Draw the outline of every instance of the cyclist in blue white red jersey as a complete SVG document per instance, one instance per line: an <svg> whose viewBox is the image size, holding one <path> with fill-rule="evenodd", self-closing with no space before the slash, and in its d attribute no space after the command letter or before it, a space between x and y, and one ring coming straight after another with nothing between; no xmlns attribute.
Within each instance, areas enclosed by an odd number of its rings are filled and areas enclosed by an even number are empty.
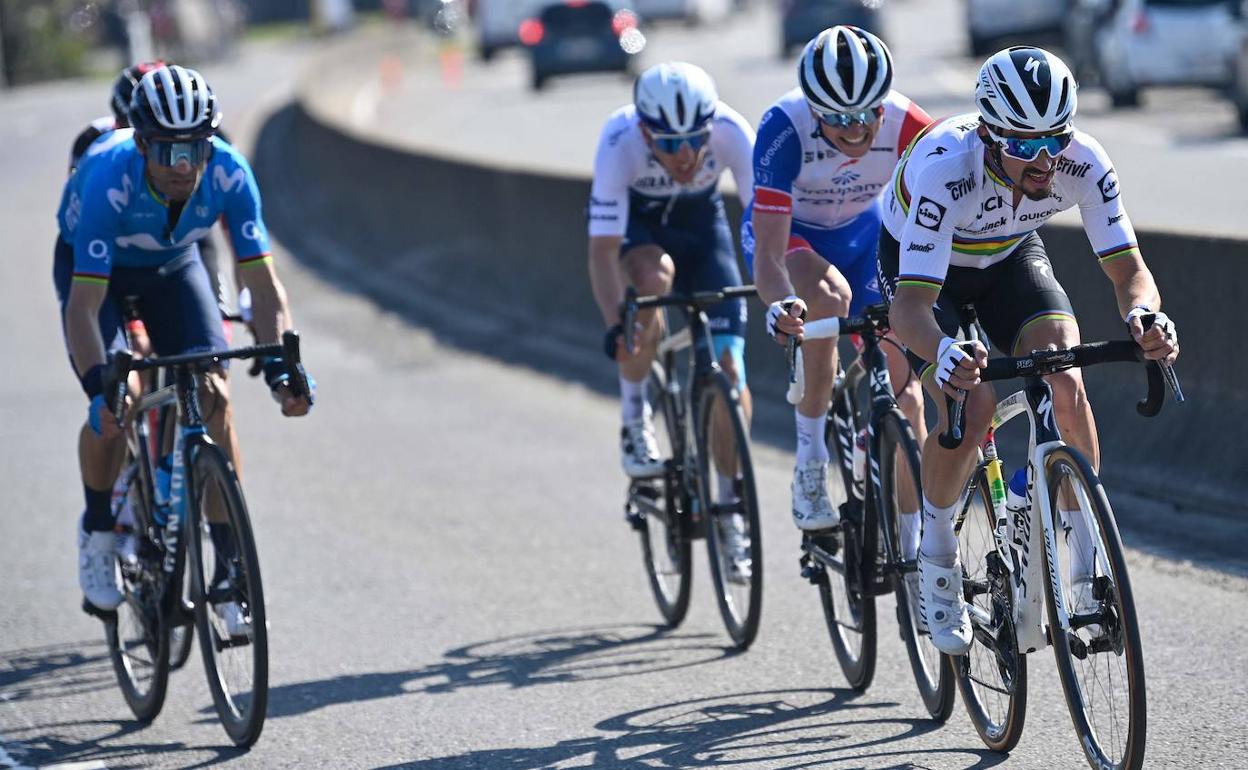
<svg viewBox="0 0 1248 770"><path fill-rule="evenodd" d="M1078 88L1067 66L1051 53L1035 47L1016 47L996 53L980 69L975 96L978 112L955 116L934 124L917 139L899 163L885 200L885 230L881 232L879 256L882 283L891 303L891 325L906 344L928 392L943 405L946 395L966 402L965 440L957 450L943 450L933 434L923 447L924 523L919 557L920 615L937 647L949 655L963 655L971 643L971 627L964 599L954 522L961 485L972 469L996 405L991 387L976 387L988 356L982 344L956 341L962 307L971 303L991 342L1008 355L1079 344L1078 328L1068 297L1055 277L1037 229L1057 212L1078 206L1087 236L1114 288L1119 312L1149 359L1172 362L1178 354L1177 331L1161 309L1158 289L1140 254L1133 229L1122 202L1117 174L1101 144L1073 126ZM1054 414L1065 439L1100 467L1096 428L1078 368L1046 377L1053 390ZM1076 614L1094 611L1098 603L1092 593L1093 541L1084 516L1072 513L1077 501L1060 502L1074 531L1069 568ZM1145 333L1139 316L1156 313L1155 325ZM945 431L946 410L941 407L939 431Z"/></svg>
<svg viewBox="0 0 1248 770"><path fill-rule="evenodd" d="M798 63L799 87L782 96L761 119L754 155L754 198L743 225L743 248L763 301L769 304L766 328L782 345L789 334L801 338L802 314L814 319L849 315L880 301L876 279L876 255L881 217L880 200L900 153L931 118L915 104L892 88L892 56L880 38L853 26L835 26L824 31L807 44ZM804 531L835 527L840 517L827 492L828 449L824 441L826 417L835 371L836 339L803 342L806 384L804 398L795 410L797 433L796 467L792 487L792 511L795 524ZM921 389L911 379L899 350L889 356L891 377L901 406L917 433L923 430ZM918 492L913 490L903 515L903 546L917 540Z"/></svg>
<svg viewBox="0 0 1248 770"><path fill-rule="evenodd" d="M634 478L653 476L662 470L648 401L643 392L662 329L654 310L639 312L636 353L629 355L623 343L619 307L628 283L644 295L719 289L742 284L731 233L718 187L722 171L730 169L743 200L752 187L751 158L754 136L752 128L738 113L719 100L714 83L706 72L690 63L661 63L643 72L634 85L634 103L617 109L607 120L597 148L589 209L589 269L594 295L606 326L604 353L618 364L622 403L621 449L624 472ZM744 298L725 302L708 311L717 360L742 391L742 405L748 421L751 403L745 386L744 335L747 313Z"/></svg>
<svg viewBox="0 0 1248 770"><path fill-rule="evenodd" d="M89 400L88 417L78 441L85 501L80 534L80 584L88 601L102 610L114 609L122 599L115 582L115 537L110 495L123 445L120 425L109 411L103 395L106 355L125 346L121 302L134 296L156 353L166 355L225 347L219 312L194 244L226 213L237 258L254 299L257 340L274 343L291 324L285 294L273 267L255 179L245 159L229 145L212 136L221 119L213 92L198 72L172 65L149 71L135 88L128 112L134 129L118 129L108 136L109 148L88 154L66 184L58 216L60 232L55 251L55 279L71 361ZM206 375L200 398L210 433L241 468L225 380L218 371ZM311 407L311 398L291 396L281 360L266 362L266 378L285 415L303 415ZM228 602L215 608L233 632L246 633L246 618ZM225 524L210 523L214 543L233 543Z"/></svg>

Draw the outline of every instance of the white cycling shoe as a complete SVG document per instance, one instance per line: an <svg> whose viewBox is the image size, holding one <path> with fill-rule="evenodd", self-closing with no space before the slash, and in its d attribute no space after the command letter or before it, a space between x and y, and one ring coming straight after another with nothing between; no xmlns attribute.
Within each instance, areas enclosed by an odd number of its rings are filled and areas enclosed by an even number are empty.
<svg viewBox="0 0 1248 770"><path fill-rule="evenodd" d="M720 520L725 555L724 564L727 570L727 579L731 582L739 584L748 584L752 576L751 540L747 533L743 516L737 512Z"/></svg>
<svg viewBox="0 0 1248 770"><path fill-rule="evenodd" d="M930 633L933 644L943 653L953 656L964 655L970 650L973 637L973 630L962 592L962 570L957 554L951 567L943 567L930 561L920 552L918 559L919 593L919 613L921 621Z"/></svg>
<svg viewBox="0 0 1248 770"><path fill-rule="evenodd" d="M240 604L234 600L217 604L213 606L213 611L224 623L227 634L230 638L250 638L252 633L251 619L245 614Z"/></svg>
<svg viewBox="0 0 1248 770"><path fill-rule="evenodd" d="M796 467L791 487L792 495L792 513L794 522L799 529L806 531L822 530L837 526L840 522L839 512L831 503L827 488L827 462L816 459Z"/></svg>
<svg viewBox="0 0 1248 770"><path fill-rule="evenodd" d="M631 478L649 478L661 475L664 469L664 462L659 456L658 448L652 419L642 417L625 422L621 430L621 444L622 466L626 475Z"/></svg>
<svg viewBox="0 0 1248 770"><path fill-rule="evenodd" d="M920 634L927 633L928 629L920 611L920 585L918 570L904 574L904 579L906 587L907 602L912 624L916 632Z"/></svg>
<svg viewBox="0 0 1248 770"><path fill-rule="evenodd" d="M123 596L117 585L116 568L116 535L112 531L87 533L79 529L79 585L86 599L99 610L114 611L123 601Z"/></svg>

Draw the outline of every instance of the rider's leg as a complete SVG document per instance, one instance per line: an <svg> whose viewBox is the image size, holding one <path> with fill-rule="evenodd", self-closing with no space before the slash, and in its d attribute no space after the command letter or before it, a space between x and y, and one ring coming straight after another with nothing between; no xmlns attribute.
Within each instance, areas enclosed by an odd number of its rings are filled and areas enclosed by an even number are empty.
<svg viewBox="0 0 1248 770"><path fill-rule="evenodd" d="M911 426L919 446L923 446L927 436L924 409L924 398L922 385L901 348L889 342L899 344L891 332L881 347L887 357L889 374L899 408ZM897 490L899 515L900 545L904 559L911 560L916 557L920 534L919 513L922 507L921 490L916 487L910 473L899 472L897 479ZM908 461L898 449L897 467L900 472Z"/></svg>
<svg viewBox="0 0 1248 770"><path fill-rule="evenodd" d="M619 364L619 380L621 392L621 415L623 424L621 436L622 460L626 474L632 477L650 476L661 470L662 465L654 435L650 406L645 396L645 384L663 332L663 317L656 308L638 312L637 322L641 327L634 338L637 354ZM660 295L670 292L675 272L674 264L661 247L651 243L624 249L621 259L621 268L628 283L643 295Z"/></svg>

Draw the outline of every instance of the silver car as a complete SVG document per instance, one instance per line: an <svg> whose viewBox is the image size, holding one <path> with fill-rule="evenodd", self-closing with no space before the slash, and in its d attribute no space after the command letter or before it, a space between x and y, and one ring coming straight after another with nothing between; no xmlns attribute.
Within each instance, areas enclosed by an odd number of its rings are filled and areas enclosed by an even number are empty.
<svg viewBox="0 0 1248 770"><path fill-rule="evenodd" d="M1231 0L1120 0L1114 3L1094 38L1099 76L1115 107L1133 106L1138 103L1140 88L1157 85L1192 85L1224 88L1231 83L1234 60L1242 34L1238 9Z"/></svg>

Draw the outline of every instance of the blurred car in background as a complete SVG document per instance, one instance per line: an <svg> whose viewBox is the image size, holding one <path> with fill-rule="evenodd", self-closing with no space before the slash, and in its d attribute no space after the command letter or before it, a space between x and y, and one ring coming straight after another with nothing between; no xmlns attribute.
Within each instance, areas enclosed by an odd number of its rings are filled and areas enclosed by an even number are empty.
<svg viewBox="0 0 1248 770"><path fill-rule="evenodd" d="M1235 59L1242 37L1239 2L1227 0L1111 0L1111 10L1095 36L1096 63L1101 83L1109 93L1114 107L1126 107L1138 104L1140 88L1155 85L1192 85L1224 88L1231 84Z"/></svg>
<svg viewBox="0 0 1248 770"><path fill-rule="evenodd" d="M631 6L646 23L655 20L681 20L692 26L707 22L715 22L726 18L734 9L734 0L633 0Z"/></svg>
<svg viewBox="0 0 1248 770"><path fill-rule="evenodd" d="M829 27L840 24L857 26L882 37L881 8L884 0L781 0L781 41L780 52L781 58L788 59L794 49L804 47L810 40Z"/></svg>
<svg viewBox="0 0 1248 770"><path fill-rule="evenodd" d="M537 15L524 21L520 29L520 38L530 51L532 59L532 88L540 91L551 76L579 73L618 71L630 77L634 75L635 57L645 48L646 38L639 28L639 16L619 0L565 0L558 2L547 1Z"/></svg>
<svg viewBox="0 0 1248 770"><path fill-rule="evenodd" d="M969 51L972 57L979 58L985 57L1004 47L1001 42L1008 38L1027 38L1025 44L1034 45L1043 43L1045 38L1059 38L1063 30L1063 22L1070 5L1070 0L966 0L966 23Z"/></svg>
<svg viewBox="0 0 1248 770"><path fill-rule="evenodd" d="M471 11L477 30L478 48L481 58L486 61L492 60L496 52L505 48L521 45L520 34L520 27L523 22L539 13L550 0L475 0Z"/></svg>

